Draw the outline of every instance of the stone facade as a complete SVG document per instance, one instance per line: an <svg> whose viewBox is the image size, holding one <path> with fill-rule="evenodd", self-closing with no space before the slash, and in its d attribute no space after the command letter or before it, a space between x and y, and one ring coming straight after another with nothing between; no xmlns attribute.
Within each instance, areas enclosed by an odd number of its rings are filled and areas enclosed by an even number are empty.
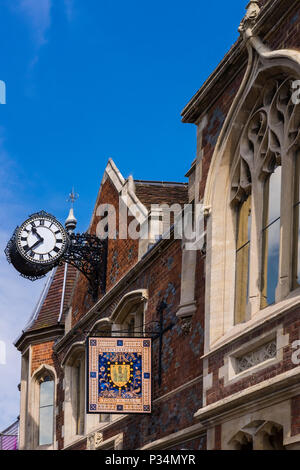
<svg viewBox="0 0 300 470"><path fill-rule="evenodd" d="M300 369L295 357L295 346L300 339L300 288L294 281L295 242L291 228L295 225L293 192L299 167L293 163L299 156L299 113L280 91L280 84L300 80L300 10L298 0L250 1L239 29L240 37L210 77L182 111L183 122L195 124L197 129L197 155L187 175L189 184L150 182L124 178L112 160L108 162L97 199L89 231L94 234L101 218L97 211L98 205L112 204L118 213L119 198L126 197L127 205L137 204L141 213L151 210L151 204L167 204L204 203L206 242L198 251L189 251L184 240L160 239L163 229L160 223L150 226L148 240L119 239L109 240L106 264L106 291L100 293L96 304L89 295L87 281L82 275L59 267L42 299L42 308L36 312L30 325L15 343L22 355L20 448L39 448L36 418L38 409L37 386L47 373L55 382L54 440L47 448L80 450L123 449L300 449ZM104 331L109 334L127 325L129 316L135 323L138 314L143 316L144 330L158 320L157 307L163 299L166 303L164 326L173 325L164 335L162 353L162 382L158 381L158 341L153 341L153 411L151 415L112 416L108 419L86 414L81 408L84 392L79 373L85 352L84 345L88 334ZM282 168L281 229L278 281L274 303L263 305L264 293L261 283L265 267L262 257L262 220L265 209L262 188L273 170L273 159ZM236 207L250 195L253 201L247 297L241 322L235 320L236 272ZM248 121L253 110L262 114L253 127ZM253 161L258 158L267 163L257 171ZM268 116L266 128L262 131L264 116ZM68 290L60 289L65 281ZM130 215L128 225L136 219ZM62 305L64 314L59 318Z"/></svg>

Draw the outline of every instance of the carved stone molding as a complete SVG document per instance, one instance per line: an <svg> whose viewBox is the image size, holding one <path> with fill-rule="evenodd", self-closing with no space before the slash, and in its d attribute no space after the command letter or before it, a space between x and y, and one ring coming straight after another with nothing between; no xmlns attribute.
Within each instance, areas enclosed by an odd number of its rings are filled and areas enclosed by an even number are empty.
<svg viewBox="0 0 300 470"><path fill-rule="evenodd" d="M87 441L87 450L98 450L105 449L109 448L113 448L116 450L122 450L123 446L123 442L124 438L123 433L118 434L106 440L103 439L103 433L101 432L96 432L88 436Z"/></svg>
<svg viewBox="0 0 300 470"><path fill-rule="evenodd" d="M257 0L251 0L247 6L247 11L245 16L241 22L239 27L238 30L240 33L244 33L246 30L250 28L250 29L254 27L258 16L260 12L259 1Z"/></svg>
<svg viewBox="0 0 300 470"><path fill-rule="evenodd" d="M282 155L287 155L300 144L300 116L297 105L293 103L292 96L293 92L292 83L295 79L291 77L283 79L279 77L268 84L263 88L259 97L253 107L243 131L238 148L239 156L238 163L234 173L232 185L232 202L240 203L251 191L251 182L274 171L274 167L281 164Z"/></svg>
<svg viewBox="0 0 300 470"><path fill-rule="evenodd" d="M90 450L97 450L97 449L103 442L103 433L99 432L96 432L89 436L88 435L87 444L87 449Z"/></svg>
<svg viewBox="0 0 300 470"><path fill-rule="evenodd" d="M183 335L186 336L190 334L192 330L192 317L185 317L181 319L180 318L180 322L181 330Z"/></svg>

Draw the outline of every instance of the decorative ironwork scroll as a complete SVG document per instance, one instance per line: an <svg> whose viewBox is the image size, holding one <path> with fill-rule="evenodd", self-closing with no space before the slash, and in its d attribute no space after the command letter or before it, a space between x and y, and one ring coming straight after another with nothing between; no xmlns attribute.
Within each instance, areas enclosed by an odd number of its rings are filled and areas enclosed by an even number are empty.
<svg viewBox="0 0 300 470"><path fill-rule="evenodd" d="M96 301L99 289L105 293L106 264L107 244L107 240L101 240L96 236L85 233L81 234L71 234L69 248L63 257L62 261L72 265L80 271L89 281L89 292Z"/></svg>

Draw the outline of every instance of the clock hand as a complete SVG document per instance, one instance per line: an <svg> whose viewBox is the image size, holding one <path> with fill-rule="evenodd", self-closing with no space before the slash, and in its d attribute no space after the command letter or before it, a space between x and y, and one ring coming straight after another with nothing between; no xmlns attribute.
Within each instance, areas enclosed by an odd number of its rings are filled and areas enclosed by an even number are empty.
<svg viewBox="0 0 300 470"><path fill-rule="evenodd" d="M42 238L38 240L33 246L29 247L26 249L26 253L30 250L32 250L38 246L38 245L44 241L44 239Z"/></svg>
<svg viewBox="0 0 300 470"><path fill-rule="evenodd" d="M33 226L32 227L32 233L33 233L38 237L40 241L43 241L43 239L37 231L37 228Z"/></svg>

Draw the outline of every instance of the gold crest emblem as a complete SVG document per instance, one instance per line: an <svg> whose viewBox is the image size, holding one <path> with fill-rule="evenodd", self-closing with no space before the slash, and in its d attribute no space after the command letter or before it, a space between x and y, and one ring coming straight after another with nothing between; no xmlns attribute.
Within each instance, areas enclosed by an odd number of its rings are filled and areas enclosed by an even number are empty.
<svg viewBox="0 0 300 470"><path fill-rule="evenodd" d="M125 386L130 380L131 372L130 368L131 368L130 364L111 364L110 369L111 379L114 384L118 387L120 388Z"/></svg>

